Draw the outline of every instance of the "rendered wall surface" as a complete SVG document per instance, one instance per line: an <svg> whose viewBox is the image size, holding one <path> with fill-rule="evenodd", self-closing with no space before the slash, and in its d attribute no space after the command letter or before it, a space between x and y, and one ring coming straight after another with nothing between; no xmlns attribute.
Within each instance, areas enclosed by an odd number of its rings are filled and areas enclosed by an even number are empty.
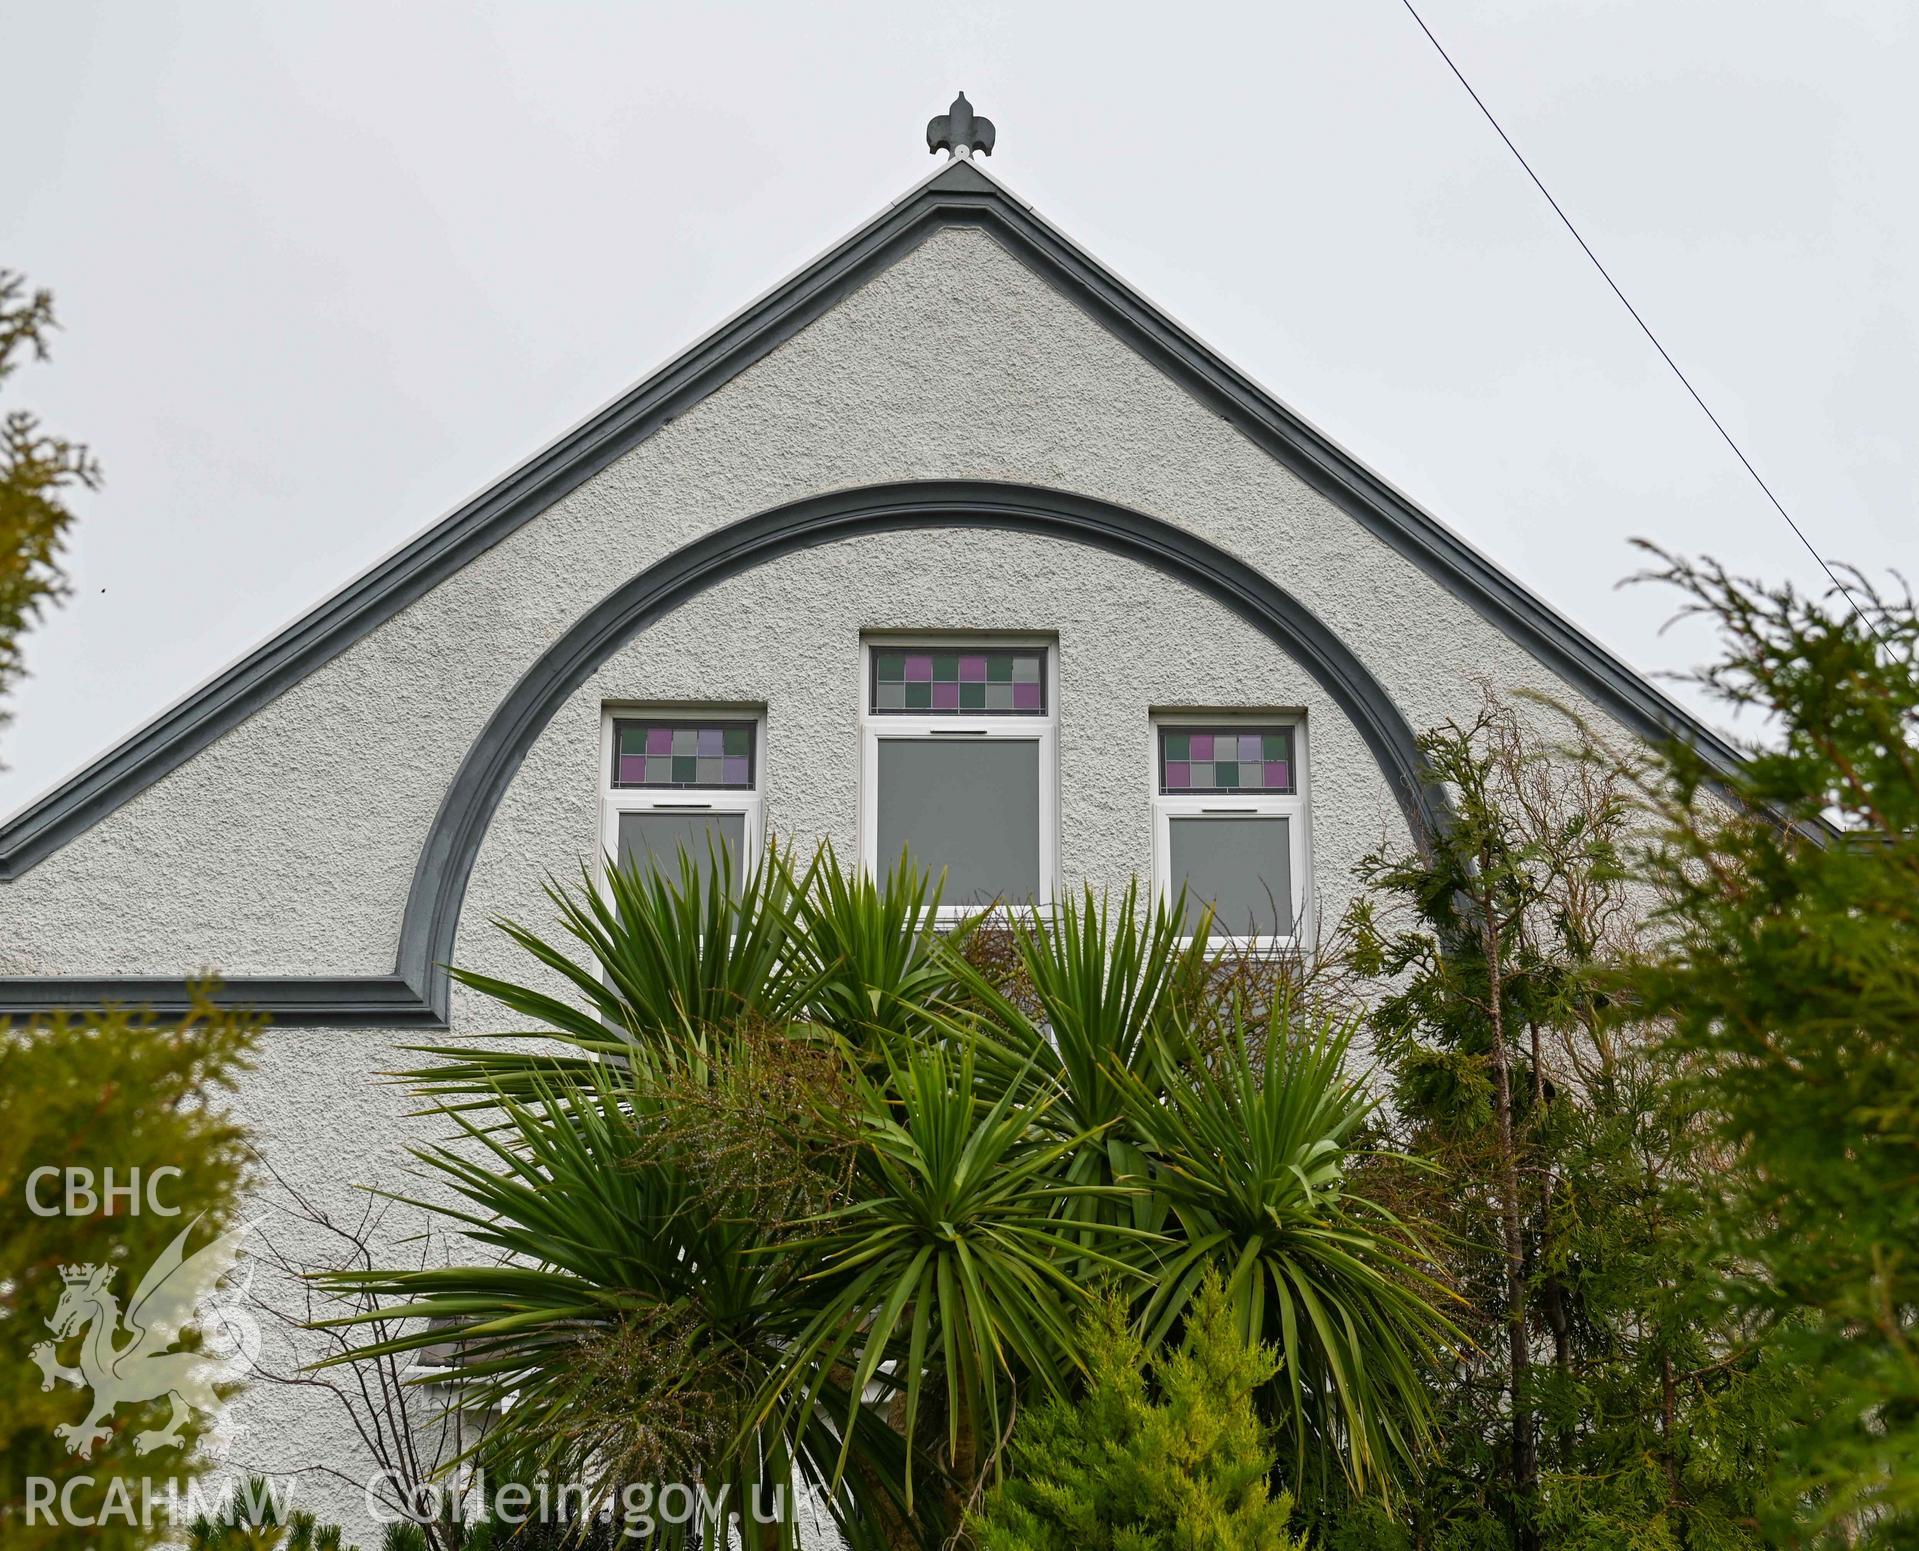
<svg viewBox="0 0 1919 1551"><path fill-rule="evenodd" d="M1416 728L1473 712L1482 675L1504 687L1566 692L1530 655L1127 349L980 231L946 230L718 392L0 893L0 974L379 974L391 970L404 900L423 838L456 767L490 713L546 646L612 589L703 532L811 494L874 483L938 477L1021 481L1107 499L1194 532L1263 570L1346 640ZM527 971L487 921L498 914L546 925L543 876L572 874L598 844L599 716L605 700L741 702L767 706L766 814L773 831L855 854L861 629L997 628L1056 632L1060 643L1061 864L1065 884L1113 888L1149 866L1149 706L1303 709L1310 730L1311 876L1323 918L1345 902L1353 861L1379 842L1406 839L1398 807L1357 734L1304 670L1227 610L1140 563L1063 541L1005 532L933 530L843 541L787 556L721 583L632 639L571 696L532 748L494 818L466 889L457 961L495 974ZM405 1145L427 1137L381 1072L404 1062L390 1033L305 1029L271 1034L239 1101L275 1170L330 1212L355 1216L361 1185L396 1186ZM315 1500L366 1531L354 1493L314 1473L363 1469L344 1420L300 1391L259 1384L240 1403L239 1466L303 1471ZM491 1010L456 989L455 1032L494 1027ZM291 1252L323 1257L319 1236L282 1224ZM403 1215L388 1224L388 1241L418 1225Z"/></svg>
<svg viewBox="0 0 1919 1551"><path fill-rule="evenodd" d="M408 884L421 840L457 763L489 712L544 647L613 586L710 528L822 490L915 478L1001 478L1072 490L1128 505L1215 541L1275 577L1351 644L1417 727L1460 708L1474 674L1551 691L1560 688L1528 654L1140 359L981 232L942 231L774 353L312 675L266 709L0 891L0 973L178 973L209 966L231 974L378 974L389 970Z"/></svg>

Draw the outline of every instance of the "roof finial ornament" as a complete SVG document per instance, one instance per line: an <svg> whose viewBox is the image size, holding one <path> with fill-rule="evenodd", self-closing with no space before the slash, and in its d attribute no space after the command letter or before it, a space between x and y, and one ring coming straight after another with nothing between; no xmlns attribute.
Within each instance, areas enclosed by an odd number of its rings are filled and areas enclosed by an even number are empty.
<svg viewBox="0 0 1919 1551"><path fill-rule="evenodd" d="M929 153L947 150L952 160L969 160L974 149L990 156L995 142L995 128L991 120L976 115L962 90L946 114L932 119L926 129Z"/></svg>

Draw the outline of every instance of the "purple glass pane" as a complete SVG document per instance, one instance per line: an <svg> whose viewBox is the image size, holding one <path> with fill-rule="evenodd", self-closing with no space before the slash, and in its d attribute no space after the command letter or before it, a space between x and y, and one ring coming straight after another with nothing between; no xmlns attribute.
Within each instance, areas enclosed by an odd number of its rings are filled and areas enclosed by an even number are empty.
<svg viewBox="0 0 1919 1551"><path fill-rule="evenodd" d="M1282 791L1290 789L1290 767L1287 761L1267 761L1264 766L1265 784L1268 789Z"/></svg>
<svg viewBox="0 0 1919 1551"><path fill-rule="evenodd" d="M656 725L646 728L646 752L652 755L663 756L671 753L673 729L669 726Z"/></svg>
<svg viewBox="0 0 1919 1551"><path fill-rule="evenodd" d="M1257 734L1241 734L1237 741L1237 759L1242 762L1256 762L1262 760L1262 737Z"/></svg>
<svg viewBox="0 0 1919 1551"><path fill-rule="evenodd" d="M718 727L704 727L698 730L698 742L697 751L699 756L705 758L722 756L724 749L724 730Z"/></svg>
<svg viewBox="0 0 1919 1551"><path fill-rule="evenodd" d="M617 781L621 784L639 784L645 780L645 760L643 756L620 756L617 768Z"/></svg>
<svg viewBox="0 0 1919 1551"><path fill-rule="evenodd" d="M959 684L955 681L949 682L935 682L932 687L932 709L937 710L957 710L959 702Z"/></svg>
<svg viewBox="0 0 1919 1551"><path fill-rule="evenodd" d="M1016 682L1012 687L1014 693L1013 697L1015 710L1040 710L1040 685L1036 682Z"/></svg>
<svg viewBox="0 0 1919 1551"><path fill-rule="evenodd" d="M1164 784L1167 790L1183 790L1189 785L1189 765L1183 761L1168 761L1165 766Z"/></svg>
<svg viewBox="0 0 1919 1551"><path fill-rule="evenodd" d="M1214 737L1210 734L1196 733L1192 735L1189 753L1192 760L1198 762L1211 762L1214 758Z"/></svg>
<svg viewBox="0 0 1919 1551"><path fill-rule="evenodd" d="M982 656L963 656L959 660L959 679L963 682L982 683L986 681L987 675L986 657Z"/></svg>
<svg viewBox="0 0 1919 1551"><path fill-rule="evenodd" d="M724 768L723 780L728 786L743 786L747 784L749 760L744 757L726 757L723 762Z"/></svg>
<svg viewBox="0 0 1919 1551"><path fill-rule="evenodd" d="M905 670L906 681L930 682L932 678L932 659L930 655L910 655L906 657Z"/></svg>

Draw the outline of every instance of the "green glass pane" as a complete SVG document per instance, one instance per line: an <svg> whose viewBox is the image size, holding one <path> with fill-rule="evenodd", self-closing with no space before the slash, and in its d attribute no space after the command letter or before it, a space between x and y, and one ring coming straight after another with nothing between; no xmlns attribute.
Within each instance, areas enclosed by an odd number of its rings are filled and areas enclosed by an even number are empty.
<svg viewBox="0 0 1919 1551"><path fill-rule="evenodd" d="M955 682L958 678L958 658L956 654L940 654L933 657L933 673L935 682Z"/></svg>
<svg viewBox="0 0 1919 1551"><path fill-rule="evenodd" d="M750 751L751 729L746 727L727 727L724 732L724 752L726 756L741 757L749 756Z"/></svg>
<svg viewBox="0 0 1919 1551"><path fill-rule="evenodd" d="M1217 789L1229 789L1239 785L1239 766L1236 760L1229 762L1216 762L1215 785Z"/></svg>
<svg viewBox="0 0 1919 1551"><path fill-rule="evenodd" d="M644 756L646 749L646 729L642 726L623 726L620 732L620 754L624 756Z"/></svg>
<svg viewBox="0 0 1919 1551"><path fill-rule="evenodd" d="M1012 679L1012 661L1009 655L995 654L988 660L988 682L999 683L1010 683Z"/></svg>
<svg viewBox="0 0 1919 1551"><path fill-rule="evenodd" d="M1268 761L1279 761L1289 759L1291 754L1291 736L1288 732L1267 733L1263 740L1263 758Z"/></svg>
<svg viewBox="0 0 1919 1551"><path fill-rule="evenodd" d="M925 710L931 708L931 684L923 681L906 683L906 708L910 710Z"/></svg>
<svg viewBox="0 0 1919 1551"><path fill-rule="evenodd" d="M1182 733L1166 733L1165 738L1165 757L1167 761L1184 762L1190 758L1190 734Z"/></svg>
<svg viewBox="0 0 1919 1551"><path fill-rule="evenodd" d="M698 758L676 755L671 759L672 779L676 783L680 782L691 783L698 778Z"/></svg>
<svg viewBox="0 0 1919 1551"><path fill-rule="evenodd" d="M904 654L896 652L883 652L876 655L876 677L882 681L899 681L904 679Z"/></svg>
<svg viewBox="0 0 1919 1551"><path fill-rule="evenodd" d="M986 685L982 683L962 683L959 687L959 709L964 710L984 710L986 706Z"/></svg>

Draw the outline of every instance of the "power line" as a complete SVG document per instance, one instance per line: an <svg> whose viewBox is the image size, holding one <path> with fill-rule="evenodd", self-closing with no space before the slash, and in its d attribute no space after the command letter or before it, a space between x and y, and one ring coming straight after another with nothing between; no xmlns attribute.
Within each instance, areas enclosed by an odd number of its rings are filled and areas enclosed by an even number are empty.
<svg viewBox="0 0 1919 1551"><path fill-rule="evenodd" d="M1807 537L1630 301L1505 130L1409 0L1402 0L1402 4L1549 205L1622 305L1796 537L1883 645L1885 639L1849 589Z"/></svg>

